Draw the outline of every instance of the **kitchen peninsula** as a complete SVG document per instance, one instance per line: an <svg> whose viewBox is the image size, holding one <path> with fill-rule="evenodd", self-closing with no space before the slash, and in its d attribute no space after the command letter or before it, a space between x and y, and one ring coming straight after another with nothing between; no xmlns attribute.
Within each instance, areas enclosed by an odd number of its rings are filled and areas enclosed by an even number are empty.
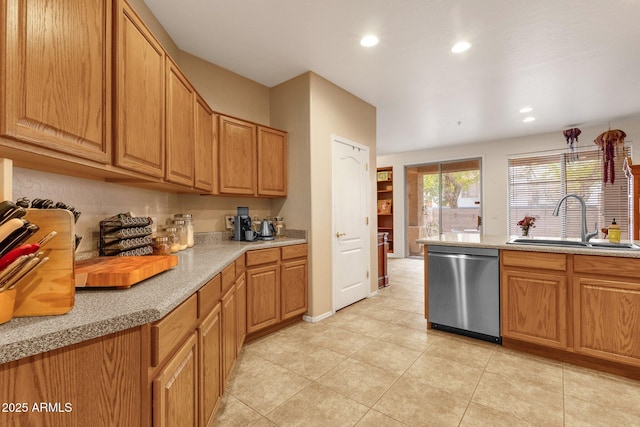
<svg viewBox="0 0 640 427"><path fill-rule="evenodd" d="M639 380L640 354L640 280L637 274L640 269L640 250L590 248L575 246L551 246L532 244L509 244L507 236L448 234L434 239L418 239L418 243L425 245L425 316L428 320L428 245L499 249L500 259L500 328L503 346L629 377Z"/></svg>
<svg viewBox="0 0 640 427"><path fill-rule="evenodd" d="M124 290L77 290L75 307L67 315L18 318L0 326L0 380L7 395L3 396L3 402L28 403L26 412L18 405L12 413L0 413L0 425L50 425L54 419L66 425L171 425L176 417L204 425L212 420L240 349L246 337L259 336L301 319L307 308L307 238L287 238L249 243L209 238L217 232L197 236L195 247L178 253L179 262L176 267ZM47 402L53 413L33 413L32 402Z"/></svg>

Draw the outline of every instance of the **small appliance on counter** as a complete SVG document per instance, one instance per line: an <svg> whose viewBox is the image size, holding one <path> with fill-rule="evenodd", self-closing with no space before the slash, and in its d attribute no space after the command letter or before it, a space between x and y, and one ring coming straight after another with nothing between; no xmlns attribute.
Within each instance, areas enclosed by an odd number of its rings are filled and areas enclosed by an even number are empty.
<svg viewBox="0 0 640 427"><path fill-rule="evenodd" d="M249 207L237 207L237 215L233 217L234 229L233 240L240 241L250 241L255 240L255 234L252 228L252 223L251 218L249 215Z"/></svg>
<svg viewBox="0 0 640 427"><path fill-rule="evenodd" d="M260 230L260 234L259 238L262 240L274 240L274 238L273 233L274 235L273 225L268 219L264 219L261 224Z"/></svg>

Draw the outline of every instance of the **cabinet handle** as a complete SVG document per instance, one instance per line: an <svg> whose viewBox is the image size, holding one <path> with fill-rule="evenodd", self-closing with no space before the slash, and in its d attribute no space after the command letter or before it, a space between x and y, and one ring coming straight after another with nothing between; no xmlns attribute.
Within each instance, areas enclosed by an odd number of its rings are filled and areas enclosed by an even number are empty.
<svg viewBox="0 0 640 427"><path fill-rule="evenodd" d="M339 238L346 235L346 233L344 233L336 232L336 237Z"/></svg>

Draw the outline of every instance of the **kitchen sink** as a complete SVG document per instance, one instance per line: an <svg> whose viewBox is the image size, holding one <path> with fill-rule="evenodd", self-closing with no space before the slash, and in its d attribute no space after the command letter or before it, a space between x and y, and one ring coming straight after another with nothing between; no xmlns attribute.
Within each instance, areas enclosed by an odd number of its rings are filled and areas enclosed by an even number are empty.
<svg viewBox="0 0 640 427"><path fill-rule="evenodd" d="M631 250L640 250L640 246L633 243L613 243L606 241L592 241L586 242L571 240L535 238L512 238L506 243L510 244L533 245L568 247L588 248L595 249Z"/></svg>

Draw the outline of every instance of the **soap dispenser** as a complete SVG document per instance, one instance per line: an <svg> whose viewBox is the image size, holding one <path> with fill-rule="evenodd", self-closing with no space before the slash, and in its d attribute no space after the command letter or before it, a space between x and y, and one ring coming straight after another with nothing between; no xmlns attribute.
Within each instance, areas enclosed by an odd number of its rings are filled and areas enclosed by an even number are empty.
<svg viewBox="0 0 640 427"><path fill-rule="evenodd" d="M620 241L621 235L621 231L620 226L616 223L615 218L614 218L611 224L608 229L608 237L610 242L613 243L619 243Z"/></svg>

